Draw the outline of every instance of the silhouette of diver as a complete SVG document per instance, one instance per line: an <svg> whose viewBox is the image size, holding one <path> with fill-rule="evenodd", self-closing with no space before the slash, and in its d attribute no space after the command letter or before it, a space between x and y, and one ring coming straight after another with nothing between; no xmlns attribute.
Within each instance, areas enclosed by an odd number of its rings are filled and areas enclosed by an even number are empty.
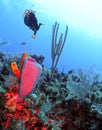
<svg viewBox="0 0 102 130"><path fill-rule="evenodd" d="M37 31L39 30L41 25L44 25L41 23L38 24L38 21L35 15L35 14L36 13L31 10L26 10L24 14L24 21L25 25L27 25L30 29L34 31L34 34L33 32L32 38L34 39L36 36Z"/></svg>

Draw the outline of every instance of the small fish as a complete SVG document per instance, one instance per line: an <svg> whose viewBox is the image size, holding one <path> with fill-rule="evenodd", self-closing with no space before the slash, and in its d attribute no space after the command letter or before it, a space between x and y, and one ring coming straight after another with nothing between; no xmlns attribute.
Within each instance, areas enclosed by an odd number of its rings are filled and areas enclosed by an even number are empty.
<svg viewBox="0 0 102 130"><path fill-rule="evenodd" d="M26 45L26 42L21 42L21 45Z"/></svg>
<svg viewBox="0 0 102 130"><path fill-rule="evenodd" d="M10 41L0 41L0 46L10 43Z"/></svg>

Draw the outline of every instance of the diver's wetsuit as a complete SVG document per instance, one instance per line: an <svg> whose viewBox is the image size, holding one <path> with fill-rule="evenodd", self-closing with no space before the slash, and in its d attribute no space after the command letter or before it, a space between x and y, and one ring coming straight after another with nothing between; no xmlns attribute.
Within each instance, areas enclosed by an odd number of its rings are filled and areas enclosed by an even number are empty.
<svg viewBox="0 0 102 130"><path fill-rule="evenodd" d="M39 29L41 25L41 24L40 22L38 26L38 22L37 19L34 13L32 12L31 11L29 15L25 15L24 19L24 23L31 29L34 31L34 35L36 35L36 34Z"/></svg>

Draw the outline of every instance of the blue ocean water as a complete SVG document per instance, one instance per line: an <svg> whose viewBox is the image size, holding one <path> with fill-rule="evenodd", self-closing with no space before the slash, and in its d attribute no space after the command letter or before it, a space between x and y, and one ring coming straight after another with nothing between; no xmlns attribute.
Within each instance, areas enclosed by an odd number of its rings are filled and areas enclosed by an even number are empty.
<svg viewBox="0 0 102 130"><path fill-rule="evenodd" d="M49 68L51 67L51 47L52 31L52 27L56 20L60 25L60 32L64 33L66 25L69 27L67 40L63 50L58 64L58 68L61 72L64 68L65 73L66 72L71 69L79 69L77 68L87 69L92 66L95 65L95 69L99 70L100 72L102 69L102 57L101 59L102 53L102 30L101 32L102 26L100 23L102 23L102 15L101 17L102 10L97 6L101 5L99 0L95 4L93 0L94 5L92 9L92 4L90 3L86 0L85 6L78 0L79 4L76 4L76 0L72 0L72 4L70 0L59 0L61 1L55 0L48 0L46 3L46 0L26 0L22 1L14 0L3 0L1 1L0 2L0 10L1 8L0 15L0 37L1 41L6 41L10 40L10 43L3 46L0 46L0 50L5 51L3 52L8 53L17 54L25 52L32 53L39 55L43 55L45 56L44 65ZM39 31L38 31L36 39L33 40L31 37L32 33L33 33L31 29L30 31L27 26L26 27L23 21L24 13L25 9L31 9L35 11L36 11L36 15L38 19L38 21L44 23L44 27L43 25ZM83 10L83 6L87 7L86 10ZM27 42L26 43L25 45L20 44L23 42ZM97 9L98 7L99 11L98 13Z"/></svg>

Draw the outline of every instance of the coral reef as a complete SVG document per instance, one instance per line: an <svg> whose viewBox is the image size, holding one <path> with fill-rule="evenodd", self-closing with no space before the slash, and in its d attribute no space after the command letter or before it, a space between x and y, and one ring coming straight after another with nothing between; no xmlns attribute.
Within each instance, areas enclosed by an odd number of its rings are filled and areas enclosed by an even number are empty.
<svg viewBox="0 0 102 130"><path fill-rule="evenodd" d="M84 71L80 70L79 69L77 73L75 73L71 70L66 74L62 72L59 72L56 68L53 74L52 80L50 80L51 76L51 69L47 69L43 64L44 56L40 56L32 55L32 57L37 59L36 60L43 66L43 73L39 81L36 86L35 90L24 99L24 101L20 102L16 102L15 97L17 96L19 85L19 81L11 71L10 66L10 62L14 59L19 65L20 58L19 56L13 57L8 56L6 55L2 52L0 52L0 54L2 62L0 62L1 66L0 71L0 129L3 130L83 130L101 130L102 126L102 82L98 81L97 74L93 76L89 77Z"/></svg>

